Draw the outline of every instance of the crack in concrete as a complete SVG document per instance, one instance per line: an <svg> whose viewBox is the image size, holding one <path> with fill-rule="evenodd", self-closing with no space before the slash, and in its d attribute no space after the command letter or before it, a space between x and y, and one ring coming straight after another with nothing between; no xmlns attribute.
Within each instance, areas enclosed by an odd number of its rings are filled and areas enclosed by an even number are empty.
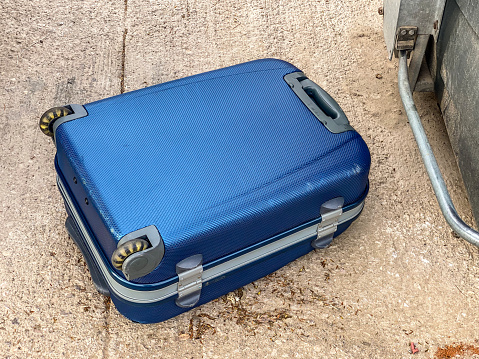
<svg viewBox="0 0 479 359"><path fill-rule="evenodd" d="M124 28L122 42L121 66L120 85L120 91L122 95L125 91L125 72L126 52L126 39L128 31L126 24L127 15L128 7L128 0L124 0Z"/></svg>
<svg viewBox="0 0 479 359"><path fill-rule="evenodd" d="M121 64L121 68L120 87L120 91L122 95L125 91L125 83L124 79L125 75L125 59L126 55L125 54L126 42L127 32L128 32L127 28L125 28L123 34L122 54Z"/></svg>

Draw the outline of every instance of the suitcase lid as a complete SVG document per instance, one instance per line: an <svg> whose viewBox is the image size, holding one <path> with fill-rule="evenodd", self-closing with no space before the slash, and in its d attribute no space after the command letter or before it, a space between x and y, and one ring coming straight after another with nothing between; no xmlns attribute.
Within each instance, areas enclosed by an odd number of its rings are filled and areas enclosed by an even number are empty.
<svg viewBox="0 0 479 359"><path fill-rule="evenodd" d="M136 283L154 283L176 277L176 263L195 254L202 254L204 264L231 254L320 217L320 205L334 197L343 197L346 205L356 202L366 189L370 160L366 144L354 130L334 134L315 116L284 80L284 75L300 71L286 62L268 59L256 61L182 79L121 95L85 105L86 116L57 125L55 134L58 167L63 174L81 211L106 255L109 259L120 241L131 233L150 226L157 228L164 246L164 255L159 266L150 273L132 281Z"/></svg>

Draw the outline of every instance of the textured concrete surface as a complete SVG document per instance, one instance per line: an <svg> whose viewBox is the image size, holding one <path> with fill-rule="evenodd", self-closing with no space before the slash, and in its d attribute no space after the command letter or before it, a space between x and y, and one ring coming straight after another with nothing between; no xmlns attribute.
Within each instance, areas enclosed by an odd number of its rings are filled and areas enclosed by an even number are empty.
<svg viewBox="0 0 479 359"><path fill-rule="evenodd" d="M478 249L455 237L442 219L401 105L397 89L397 61L388 62L382 35L382 19L377 13L381 0L340 1L206 0L43 1L3 0L0 4L0 128L0 241L0 358L248 358L252 357L357 358L439 358L438 348L460 342L479 347L479 288ZM108 300L96 293L81 254L68 237L63 225L66 215L56 186L53 162L55 147L38 129L38 118L47 108L68 103L82 103L209 70L263 57L277 57L294 63L338 100L354 127L363 135L372 152L371 187L365 210L359 220L328 249L313 252L269 276L217 300L168 321L152 325L135 324L122 317ZM416 95L418 108L459 212L472 224L470 208L434 97L428 93ZM409 355L410 341L416 343L420 353Z"/></svg>

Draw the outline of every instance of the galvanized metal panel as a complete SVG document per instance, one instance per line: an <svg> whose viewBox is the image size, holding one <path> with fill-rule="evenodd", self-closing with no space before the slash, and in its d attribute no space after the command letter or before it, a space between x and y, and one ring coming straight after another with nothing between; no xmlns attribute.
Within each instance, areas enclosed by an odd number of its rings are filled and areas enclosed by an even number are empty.
<svg viewBox="0 0 479 359"><path fill-rule="evenodd" d="M384 18L384 23L383 27L384 35L389 56L391 60L394 48L396 32L399 15L401 0L384 0L383 4Z"/></svg>
<svg viewBox="0 0 479 359"><path fill-rule="evenodd" d="M391 60L395 46L396 32L399 27L404 26L418 26L418 35L432 35L436 37L441 24L442 16L446 0L384 0L383 6L384 12L384 35L387 47L389 57Z"/></svg>
<svg viewBox="0 0 479 359"><path fill-rule="evenodd" d="M444 14L443 24L435 48L430 55L429 62L432 66L432 73L435 83L435 90L444 118L453 149L455 153L468 194L476 221L479 222L479 184L477 180L479 176L479 122L477 118L479 111L479 52L479 39L476 31L478 24L476 20L479 14L471 11L478 7L470 2L458 0L454 1L450 0L447 4Z"/></svg>
<svg viewBox="0 0 479 359"><path fill-rule="evenodd" d="M464 16L469 25L476 34L479 35L479 2L476 0L456 0L457 4Z"/></svg>

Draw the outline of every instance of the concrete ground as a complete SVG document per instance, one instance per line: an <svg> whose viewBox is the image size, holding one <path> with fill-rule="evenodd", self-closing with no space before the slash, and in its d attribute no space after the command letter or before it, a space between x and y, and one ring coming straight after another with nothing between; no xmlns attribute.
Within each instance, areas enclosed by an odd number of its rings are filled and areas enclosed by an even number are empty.
<svg viewBox="0 0 479 359"><path fill-rule="evenodd" d="M80 0L1 0L0 5L0 181L2 188L0 199L0 358L289 358L448 358L454 351L470 358L479 353L479 250L454 236L442 218L407 122L397 90L397 59L389 63L382 35L382 18L377 12L381 0L286 0L192 0L186 1L162 0ZM171 320L153 325L134 324L121 316L110 302L95 291L83 258L68 236L63 226L66 215L55 182L53 143L38 130L39 116L49 107L70 103L84 103L162 82L262 57L276 57L292 62L335 97L357 130L367 142L372 153L371 188L363 215L326 250L313 252L265 278ZM471 224L471 210L433 94L416 94L417 106L459 212ZM409 354L410 342L416 343L419 353Z"/></svg>

